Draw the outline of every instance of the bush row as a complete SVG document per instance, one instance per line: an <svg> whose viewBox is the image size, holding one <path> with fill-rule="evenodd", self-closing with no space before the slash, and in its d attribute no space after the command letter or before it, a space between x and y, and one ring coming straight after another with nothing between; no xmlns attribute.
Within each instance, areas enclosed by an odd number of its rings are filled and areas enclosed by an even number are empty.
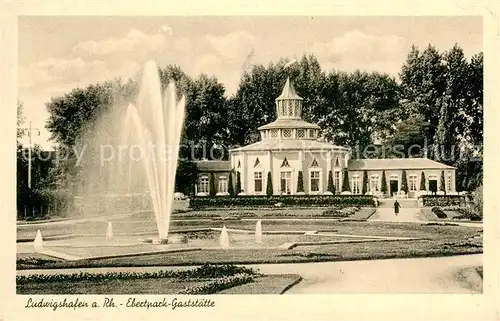
<svg viewBox="0 0 500 321"><path fill-rule="evenodd" d="M462 206L464 205L466 200L465 196L451 195L423 195L419 197L422 200L423 206L429 207L433 207L437 206L441 207L452 206Z"/></svg>
<svg viewBox="0 0 500 321"><path fill-rule="evenodd" d="M72 193L66 190L50 190L46 189L42 190L25 189L17 193L17 204L18 216L27 218L35 216L45 216L48 214L56 214L65 213L73 207L73 197Z"/></svg>
<svg viewBox="0 0 500 321"><path fill-rule="evenodd" d="M292 196L249 196L227 197L197 197L190 199L190 205L191 209L218 208L247 207L267 207L280 205L283 206L348 206L367 207L375 206L375 197L366 195L294 195Z"/></svg>
<svg viewBox="0 0 500 321"><path fill-rule="evenodd" d="M195 269L180 271L171 271L167 270L151 272L110 272L97 274L85 272L66 274L37 274L25 276L17 276L16 281L20 284L30 283L69 282L75 282L84 280L97 282L113 280L128 280L154 278L174 278L182 280L199 279L220 278L242 274L249 275L257 275L256 271L252 269L244 267L240 267L232 265L214 265L206 264Z"/></svg>
<svg viewBox="0 0 500 321"><path fill-rule="evenodd" d="M195 286L189 287L179 293L180 294L211 294L236 286L248 283L254 281L256 275L244 273L240 273L232 276L225 276L214 280L206 281L202 283Z"/></svg>

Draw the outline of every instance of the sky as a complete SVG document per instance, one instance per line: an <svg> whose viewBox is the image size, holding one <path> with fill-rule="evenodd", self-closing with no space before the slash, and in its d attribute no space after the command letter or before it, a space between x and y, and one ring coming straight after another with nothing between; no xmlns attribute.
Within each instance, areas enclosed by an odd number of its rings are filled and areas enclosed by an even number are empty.
<svg viewBox="0 0 500 321"><path fill-rule="evenodd" d="M33 136L33 143L39 144L46 149L51 149L50 134L44 127L48 116L45 105L53 97L60 96L74 88L119 77L129 78L138 72L146 61L153 60L160 66L171 64L180 66L188 75L195 77L202 73L215 76L224 84L228 96L236 91L240 77L244 70L254 64L268 64L282 57L299 58L304 54L312 53L317 57L323 69L327 71L333 69L348 71L360 70L387 73L396 77L412 45L424 49L430 43L441 51L449 50L456 42L462 47L467 58L483 50L482 21L480 17L450 17L358 16L354 17L324 16L269 16L265 17L223 16L167 16L163 17L73 16L21 16L19 20L18 37L18 96L24 107L25 126L31 121L33 127L40 130L40 136Z"/></svg>

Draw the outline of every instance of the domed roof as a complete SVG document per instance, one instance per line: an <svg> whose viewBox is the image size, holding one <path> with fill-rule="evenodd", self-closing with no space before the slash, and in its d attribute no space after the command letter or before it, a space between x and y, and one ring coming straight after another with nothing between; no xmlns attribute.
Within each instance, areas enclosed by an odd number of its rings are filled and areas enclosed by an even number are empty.
<svg viewBox="0 0 500 321"><path fill-rule="evenodd" d="M287 78L287 80L283 88L282 92L280 96L275 99L277 100L303 100L296 92L294 87L289 78Z"/></svg>

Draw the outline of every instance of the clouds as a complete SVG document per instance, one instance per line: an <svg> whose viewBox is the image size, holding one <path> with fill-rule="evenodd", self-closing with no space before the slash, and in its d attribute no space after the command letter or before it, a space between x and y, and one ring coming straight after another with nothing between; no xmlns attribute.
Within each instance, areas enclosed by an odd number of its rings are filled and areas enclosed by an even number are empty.
<svg viewBox="0 0 500 321"><path fill-rule="evenodd" d="M397 73L407 53L407 43L405 39L399 36L390 34L382 35L376 35L362 32L358 30L351 30L326 42L317 42L313 44L311 50L318 58L325 69L335 68L347 71L352 71L358 69L369 71L373 71L386 72L392 74Z"/></svg>

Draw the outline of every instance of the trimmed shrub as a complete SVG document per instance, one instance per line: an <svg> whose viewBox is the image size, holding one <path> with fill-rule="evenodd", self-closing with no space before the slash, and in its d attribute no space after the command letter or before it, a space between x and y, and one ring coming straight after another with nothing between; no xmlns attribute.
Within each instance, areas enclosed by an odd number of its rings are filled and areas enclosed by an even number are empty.
<svg viewBox="0 0 500 321"><path fill-rule="evenodd" d="M273 190L272 177L271 172L268 172L267 179L266 195L268 196L272 196L273 194Z"/></svg>
<svg viewBox="0 0 500 321"><path fill-rule="evenodd" d="M210 208L224 208L247 207L274 207L275 204L280 203L284 206L308 206L312 207L327 206L344 206L371 207L375 206L375 197L368 195L287 195L277 196L241 196L237 198L223 197L199 197L190 199L190 207L196 210Z"/></svg>
<svg viewBox="0 0 500 321"><path fill-rule="evenodd" d="M465 202L465 198L464 196L456 195L423 195L418 198L423 200L422 201L423 206L428 207L432 207L437 206L442 207L457 206L461 206L461 204Z"/></svg>
<svg viewBox="0 0 500 321"><path fill-rule="evenodd" d="M425 173L423 172L421 173L420 186L420 191L425 191L426 189L426 182Z"/></svg>
<svg viewBox="0 0 500 321"><path fill-rule="evenodd" d="M444 212L440 207L434 207L431 209L432 211L437 217L442 219L447 218L447 216Z"/></svg>
<svg viewBox="0 0 500 321"><path fill-rule="evenodd" d="M304 192L304 190L303 175L302 171L300 171L298 172L297 187L297 192Z"/></svg>
<svg viewBox="0 0 500 321"><path fill-rule="evenodd" d="M387 193L387 182L385 173L385 169L382 173L381 190L382 193L385 194Z"/></svg>
<svg viewBox="0 0 500 321"><path fill-rule="evenodd" d="M446 192L445 183L445 178L444 171L441 172L440 181L440 191Z"/></svg>
<svg viewBox="0 0 500 321"><path fill-rule="evenodd" d="M328 183L327 190L333 194L335 194L335 186L333 180L333 174L331 170L330 170L328 174Z"/></svg>
<svg viewBox="0 0 500 321"><path fill-rule="evenodd" d="M235 195L239 195L237 194L241 193L241 176L240 172L237 172L236 184L235 191Z"/></svg>
<svg viewBox="0 0 500 321"><path fill-rule="evenodd" d="M211 196L215 196L216 194L215 180L214 173L211 173L210 176L210 182L209 195Z"/></svg>
<svg viewBox="0 0 500 321"><path fill-rule="evenodd" d="M233 179L232 172L229 173L228 191L228 192L231 197L234 197L235 193L234 187L233 184Z"/></svg>
<svg viewBox="0 0 500 321"><path fill-rule="evenodd" d="M346 168L343 172L343 179L342 188L342 192L349 191L349 192L351 191L349 182L348 171Z"/></svg>
<svg viewBox="0 0 500 321"><path fill-rule="evenodd" d="M362 194L365 195L368 191L368 175L366 170L365 169L363 176L363 181Z"/></svg>
<svg viewBox="0 0 500 321"><path fill-rule="evenodd" d="M407 195L408 191L408 185L406 171L404 170L403 169L402 174L401 191L404 191Z"/></svg>

